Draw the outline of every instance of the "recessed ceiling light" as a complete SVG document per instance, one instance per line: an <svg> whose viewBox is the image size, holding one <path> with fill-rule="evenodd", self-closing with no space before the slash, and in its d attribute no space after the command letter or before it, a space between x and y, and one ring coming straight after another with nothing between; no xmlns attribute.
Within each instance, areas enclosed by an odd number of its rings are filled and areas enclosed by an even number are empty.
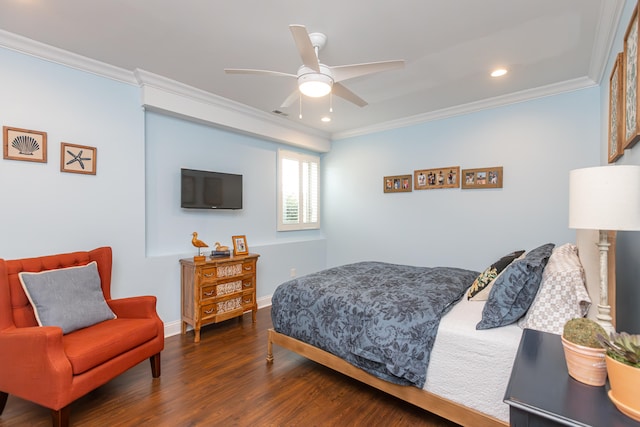
<svg viewBox="0 0 640 427"><path fill-rule="evenodd" d="M491 76L494 77L500 77L505 75L506 73L507 75L508 70L504 68L498 68L491 72Z"/></svg>
<svg viewBox="0 0 640 427"><path fill-rule="evenodd" d="M331 120L332 119L328 116L325 116L321 118L321 121L327 123L325 122L330 122Z"/></svg>

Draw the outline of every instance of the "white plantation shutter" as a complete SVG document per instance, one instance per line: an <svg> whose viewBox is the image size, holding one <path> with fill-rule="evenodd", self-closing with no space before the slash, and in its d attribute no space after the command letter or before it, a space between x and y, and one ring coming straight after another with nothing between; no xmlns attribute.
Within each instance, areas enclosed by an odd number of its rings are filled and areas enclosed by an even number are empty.
<svg viewBox="0 0 640 427"><path fill-rule="evenodd" d="M286 231L308 229L316 229L320 227L319 216L320 205L319 200L319 157L285 150L278 150L278 231Z"/></svg>

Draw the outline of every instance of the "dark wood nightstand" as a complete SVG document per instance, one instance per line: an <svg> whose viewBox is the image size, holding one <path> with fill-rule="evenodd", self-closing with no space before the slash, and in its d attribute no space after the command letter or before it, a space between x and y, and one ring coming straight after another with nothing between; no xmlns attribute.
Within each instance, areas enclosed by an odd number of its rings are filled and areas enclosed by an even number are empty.
<svg viewBox="0 0 640 427"><path fill-rule="evenodd" d="M510 425L518 427L574 426L608 427L639 426L640 424L619 411L609 399L607 395L609 385L598 387L586 385L571 378L568 374L560 336L548 333L525 329L521 339L504 400L510 407Z"/></svg>

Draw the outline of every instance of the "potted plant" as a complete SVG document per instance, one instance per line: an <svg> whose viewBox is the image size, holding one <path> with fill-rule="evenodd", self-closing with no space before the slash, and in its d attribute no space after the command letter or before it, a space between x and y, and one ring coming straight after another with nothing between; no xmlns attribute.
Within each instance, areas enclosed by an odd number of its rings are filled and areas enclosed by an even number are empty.
<svg viewBox="0 0 640 427"><path fill-rule="evenodd" d="M609 397L619 410L636 421L640 421L640 394L639 390L640 380L640 335L631 335L625 332L619 333L612 332L607 339L604 334L599 337L602 345L606 350L606 364L611 388L609 392Z"/></svg>
<svg viewBox="0 0 640 427"><path fill-rule="evenodd" d="M563 331L562 342L569 375L573 378L583 383L595 386L603 386L606 381L607 373L605 359L605 350L600 342L598 338L599 335L603 336L607 334L602 327L594 321L586 318L574 318L566 322Z"/></svg>

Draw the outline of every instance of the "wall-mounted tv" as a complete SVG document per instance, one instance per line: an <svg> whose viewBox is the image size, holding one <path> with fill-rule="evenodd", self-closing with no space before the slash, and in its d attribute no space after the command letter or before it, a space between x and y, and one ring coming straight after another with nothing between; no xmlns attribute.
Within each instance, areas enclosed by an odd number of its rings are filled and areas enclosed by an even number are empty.
<svg viewBox="0 0 640 427"><path fill-rule="evenodd" d="M181 208L206 209L242 209L243 199L243 179L242 175L208 171L188 169L181 169Z"/></svg>

